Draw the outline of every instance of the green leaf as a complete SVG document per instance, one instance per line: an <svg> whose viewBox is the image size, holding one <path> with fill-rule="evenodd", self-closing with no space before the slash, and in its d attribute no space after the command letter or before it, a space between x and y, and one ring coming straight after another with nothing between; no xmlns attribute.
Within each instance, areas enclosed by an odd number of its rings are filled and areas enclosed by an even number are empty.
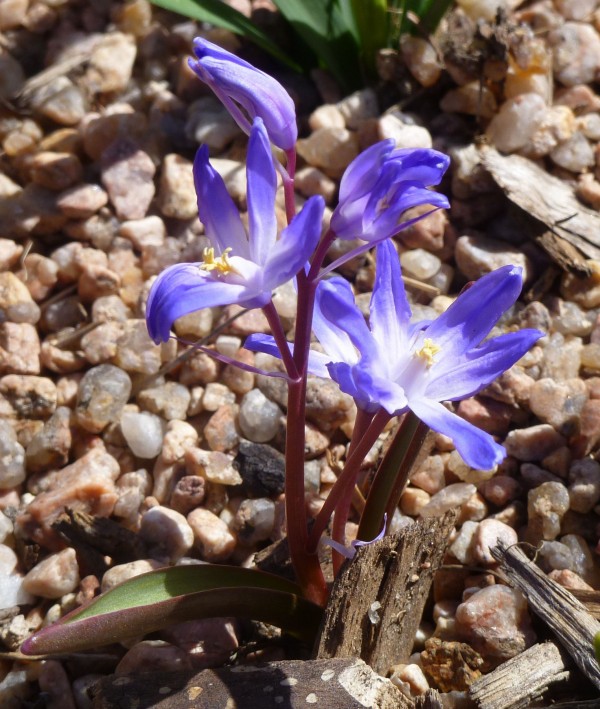
<svg viewBox="0 0 600 709"><path fill-rule="evenodd" d="M196 20L209 23L245 37L252 41L294 71L301 72L303 68L297 63L250 20L244 15L221 0L150 0L154 5Z"/></svg>
<svg viewBox="0 0 600 709"><path fill-rule="evenodd" d="M353 16L349 0L273 0L282 14L304 41L319 58L321 62L335 77L345 90L350 91L361 85L362 76L359 59L359 35Z"/></svg>
<svg viewBox="0 0 600 709"><path fill-rule="evenodd" d="M377 51L382 48L388 46L389 34L389 16L387 0L351 0L351 5L354 18L359 34L362 56L368 71L373 75L375 74L376 59Z"/></svg>
<svg viewBox="0 0 600 709"><path fill-rule="evenodd" d="M127 638L146 634L186 620L225 616L231 616L259 620L275 625L308 642L312 642L321 618L321 608L302 598L298 585L279 577L259 571L229 566L195 565L159 569L128 580L95 599L88 605L71 612L58 622L34 634L23 644L22 652L29 655L72 652L112 643Z"/></svg>

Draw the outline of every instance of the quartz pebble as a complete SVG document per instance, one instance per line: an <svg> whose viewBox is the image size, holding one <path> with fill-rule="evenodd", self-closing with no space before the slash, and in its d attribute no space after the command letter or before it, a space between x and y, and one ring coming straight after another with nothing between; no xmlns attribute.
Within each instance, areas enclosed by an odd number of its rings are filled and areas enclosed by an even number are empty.
<svg viewBox="0 0 600 709"><path fill-rule="evenodd" d="M527 610L527 603L520 591L497 584L478 591L457 607L456 614L456 629L464 641L468 643L486 659L494 664L498 664L522 652L533 644L535 636Z"/></svg>
<svg viewBox="0 0 600 709"><path fill-rule="evenodd" d="M590 458L574 461L569 470L569 489L570 509L584 514L591 511L600 499L600 463Z"/></svg>
<svg viewBox="0 0 600 709"><path fill-rule="evenodd" d="M243 500L236 512L233 525L240 541L246 544L250 545L267 540L271 537L275 520L275 503L269 498L259 498Z"/></svg>
<svg viewBox="0 0 600 709"><path fill-rule="evenodd" d="M513 153L527 146L530 140L541 123L546 107L544 99L536 93L528 93L519 95L504 102L499 111L491 120L486 131L486 136L495 147L502 152Z"/></svg>
<svg viewBox="0 0 600 709"><path fill-rule="evenodd" d="M140 219L145 216L155 193L154 179L155 167L149 155L137 146L135 142L128 138L120 138L112 143L102 154L102 183L108 194L110 201L114 207L118 217L125 220Z"/></svg>
<svg viewBox="0 0 600 709"><path fill-rule="evenodd" d="M239 412L239 424L243 435L250 440L257 443L264 443L273 439L279 430L282 412L278 405L270 400L258 389L253 389L242 397Z"/></svg>
<svg viewBox="0 0 600 709"><path fill-rule="evenodd" d="M195 544L204 560L214 562L226 561L232 554L236 545L236 538L225 523L209 509L198 508L188 513L187 520L194 533Z"/></svg>
<svg viewBox="0 0 600 709"><path fill-rule="evenodd" d="M233 464L233 457L227 454L217 451L207 451L200 448L193 447L186 450L184 458L185 458L186 469L191 476L201 476L209 482L222 485L238 485L242 483L242 479L239 473Z"/></svg>
<svg viewBox="0 0 600 709"><path fill-rule="evenodd" d="M15 323L27 323L34 324L39 320L40 314L39 306L34 302L28 289L18 277L11 272L0 273L0 323L7 321Z"/></svg>
<svg viewBox="0 0 600 709"><path fill-rule="evenodd" d="M239 443L239 435L237 427L238 413L238 407L234 404L224 404L211 416L204 429L204 437L210 449L214 451L228 452L234 449Z"/></svg>
<svg viewBox="0 0 600 709"><path fill-rule="evenodd" d="M49 419L45 423L43 429L32 437L27 446L26 453L27 469L34 472L54 468L59 468L67 463L72 441L72 437L70 425L71 421L71 409L65 406L59 406Z"/></svg>
<svg viewBox="0 0 600 709"><path fill-rule="evenodd" d="M159 370L162 363L161 356L161 347L155 344L149 337L145 321L141 319L131 319L123 323L123 333L118 339L116 352L113 360L116 365L127 372L147 374L154 374Z"/></svg>
<svg viewBox="0 0 600 709"><path fill-rule="evenodd" d="M98 433L105 429L108 424L118 420L122 410L129 398L131 390L131 380L126 372L116 366L108 364L102 364L87 371L79 384L75 413L78 424L87 431L94 433Z"/></svg>
<svg viewBox="0 0 600 709"><path fill-rule="evenodd" d="M55 383L49 378L30 375L10 374L0 378L0 392L10 403L14 409L21 417L28 418L42 419L51 415L57 407L57 393Z"/></svg>
<svg viewBox="0 0 600 709"><path fill-rule="evenodd" d="M161 506L154 506L142 515L140 526L140 537L146 544L150 555L160 561L165 560L170 563L174 563L183 556L187 554L194 544L194 534L184 515L174 510Z"/></svg>
<svg viewBox="0 0 600 709"><path fill-rule="evenodd" d="M496 561L492 555L490 550L500 542L506 547L510 547L518 542L518 537L516 531L506 524L500 521L492 519L483 519L477 526L473 539L473 559L476 564L491 565L496 564Z"/></svg>
<svg viewBox="0 0 600 709"><path fill-rule="evenodd" d="M468 483L454 483L447 486L434 495L425 507L421 509L420 514L423 518L437 517L442 515L449 510L462 505L467 502L476 491L475 485Z"/></svg>
<svg viewBox="0 0 600 709"><path fill-rule="evenodd" d="M192 164L177 154L170 154L165 156L162 167L158 199L161 211L164 216L179 219L191 219L197 215L197 200L193 178Z"/></svg>
<svg viewBox="0 0 600 709"><path fill-rule="evenodd" d="M531 271L529 260L522 250L510 246L503 242L483 236L462 236L457 239L455 256L458 267L468 279L475 280L491 271L507 265L519 266L523 268L523 277L526 281Z"/></svg>
<svg viewBox="0 0 600 709"><path fill-rule="evenodd" d="M595 81L600 70L600 37L594 28L588 24L568 21L558 28L551 31L548 36L548 42L553 52L553 65L555 78L565 86L574 86L578 84L589 84Z"/></svg>
<svg viewBox="0 0 600 709"><path fill-rule="evenodd" d="M168 464L172 464L183 458L186 451L197 445L199 436L195 428L190 424L184 421L177 420L173 420L167 423L167 431L164 437L161 458L164 463Z"/></svg>
<svg viewBox="0 0 600 709"><path fill-rule="evenodd" d="M145 409L159 416L168 421L176 419L184 420L191 398L188 388L176 382L166 382L163 384L142 390L137 396L137 400L141 408Z"/></svg>
<svg viewBox="0 0 600 709"><path fill-rule="evenodd" d="M17 437L13 427L6 419L0 419L0 490L12 488L18 485L24 481L26 476L25 465L25 452L23 446L17 441Z"/></svg>
<svg viewBox="0 0 600 709"><path fill-rule="evenodd" d="M144 459L151 459L156 457L161 452L165 424L159 417L154 414L146 412L124 412L121 417L120 422L121 430L126 441L132 452L138 457Z"/></svg>
<svg viewBox="0 0 600 709"><path fill-rule="evenodd" d="M113 566L104 573L101 586L101 592L104 593L119 584L129 579L154 570L163 567L164 564L153 559L140 559L133 561Z"/></svg>
<svg viewBox="0 0 600 709"><path fill-rule="evenodd" d="M565 485L558 482L544 482L536 488L528 492L528 537L532 540L554 540L561 533L561 521L570 506L569 493Z"/></svg>
<svg viewBox="0 0 600 709"><path fill-rule="evenodd" d="M565 439L548 424L541 424L523 429L515 429L509 432L504 444L508 454L522 461L536 461L541 460L564 445Z"/></svg>
<svg viewBox="0 0 600 709"><path fill-rule="evenodd" d="M76 557L76 551L72 548L68 548L46 558L35 566L25 577L23 581L23 589L28 593L45 598L58 598L75 590L79 584L79 570Z"/></svg>
<svg viewBox="0 0 600 709"><path fill-rule="evenodd" d="M348 165L358 154L359 150L358 141L355 134L343 128L325 127L315 131L307 138L299 140L297 144L298 153L308 164L322 169L324 173L331 177L340 177Z"/></svg>

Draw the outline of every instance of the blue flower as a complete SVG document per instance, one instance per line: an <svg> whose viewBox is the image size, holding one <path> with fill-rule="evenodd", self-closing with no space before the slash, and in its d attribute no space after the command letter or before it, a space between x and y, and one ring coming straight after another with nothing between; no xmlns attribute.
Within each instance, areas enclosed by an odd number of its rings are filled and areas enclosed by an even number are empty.
<svg viewBox="0 0 600 709"><path fill-rule="evenodd" d="M448 199L442 194L429 190L426 185L438 185L449 165L449 158L440 152L429 149L394 149L394 140L387 140L375 144L359 155L347 168L340 183L339 202L332 216L331 228L337 237L343 239L359 238L373 244L393 236L408 225L400 222L401 215L410 208L424 204L430 204L438 208L449 208Z"/></svg>
<svg viewBox="0 0 600 709"><path fill-rule="evenodd" d="M522 357L543 334L537 330L525 329L484 340L500 317L515 302L522 288L521 268L506 266L483 277L460 295L448 309L435 320L410 324L411 312L402 281L398 256L392 244L388 241L378 245L376 276L370 307L369 326L356 306L350 285L340 277L324 281L318 285L313 330L327 354L311 353L311 370L322 375L325 369L345 393L351 394L360 408L374 413L381 407L394 416L410 410L429 427L450 437L466 463L476 469L491 469L505 457L505 450L489 435L448 410L441 402L465 399L479 392ZM264 336L251 339L245 346L275 354L273 343Z"/></svg>
<svg viewBox="0 0 600 709"><path fill-rule="evenodd" d="M199 148L194 165L194 176L198 200L199 215L211 244L205 251L203 263L182 263L170 267L160 274L152 286L147 302L146 317L149 334L155 342L167 341L173 322L179 317L202 308L238 303L245 307L263 307L271 301L272 290L295 276L308 260L320 237L324 203L322 197L312 197L278 238L275 204L277 181L268 137L262 119L256 118L250 134L247 164L247 194L249 227L247 235L237 209L220 176L210 165L206 146Z"/></svg>
<svg viewBox="0 0 600 709"><path fill-rule="evenodd" d="M245 133L249 134L252 122L257 116L263 119L269 138L274 145L286 151L293 150L297 139L297 129L295 108L293 100L280 83L273 78L233 54L202 38L195 38L193 50L198 60L190 59L189 64L192 69L216 94Z"/></svg>

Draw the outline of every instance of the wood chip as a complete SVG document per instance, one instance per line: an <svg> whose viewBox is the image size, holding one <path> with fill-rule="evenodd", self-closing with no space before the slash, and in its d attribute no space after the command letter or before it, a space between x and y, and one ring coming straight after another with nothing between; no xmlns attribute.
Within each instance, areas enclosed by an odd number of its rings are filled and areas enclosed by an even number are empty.
<svg viewBox="0 0 600 709"><path fill-rule="evenodd" d="M600 630L600 624L570 592L552 580L528 558L519 546L506 547L501 544L491 549L492 554L501 564L501 569L506 575L511 584L521 590L527 599L531 610L546 623L583 673L596 687L600 689L600 666L595 658L593 642L595 636Z"/></svg>
<svg viewBox="0 0 600 709"><path fill-rule="evenodd" d="M456 511L451 511L442 517L418 521L401 532L360 548L351 563L346 564L336 578L325 613L323 625L316 645L318 658L337 657L360 657L380 674L386 674L392 664L406 661L410 655L434 574L441 564L456 517Z"/></svg>
<svg viewBox="0 0 600 709"><path fill-rule="evenodd" d="M480 709L524 709L533 701L541 697L551 684L568 679L570 674L566 668L565 661L558 646L550 642L535 645L504 663L492 672L475 681L469 689L468 695Z"/></svg>
<svg viewBox="0 0 600 709"><path fill-rule="evenodd" d="M546 235L539 242L561 266L578 270L585 269L585 264L579 253L589 259L600 259L600 213L585 206L577 198L572 187L567 183L551 175L531 160L517 155L503 155L490 146L479 146L483 164L512 202L545 225L553 237Z"/></svg>
<svg viewBox="0 0 600 709"><path fill-rule="evenodd" d="M274 662L261 666L243 666L205 670L197 673L181 672L157 672L104 677L94 688L93 709L121 709L125 707L152 707L156 709L183 709L239 707L245 709L306 709L313 706L323 709L413 709L414 702L407 698L387 679L378 676L364 662L354 659L330 659L314 661L290 661Z"/></svg>

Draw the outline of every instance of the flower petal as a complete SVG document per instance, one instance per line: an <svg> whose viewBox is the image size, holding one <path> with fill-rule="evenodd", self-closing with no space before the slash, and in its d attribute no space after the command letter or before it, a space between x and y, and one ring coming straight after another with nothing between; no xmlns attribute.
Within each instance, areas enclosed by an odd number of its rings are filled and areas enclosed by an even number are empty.
<svg viewBox="0 0 600 709"><path fill-rule="evenodd" d="M439 316L426 330L426 336L434 341L444 351L444 357L455 358L483 341L503 313L515 302L521 291L522 285L522 268L508 265L496 270L482 277L466 290L462 292L446 311Z"/></svg>
<svg viewBox="0 0 600 709"><path fill-rule="evenodd" d="M279 239L274 243L265 265L264 282L271 290L288 281L299 273L314 251L321 235L324 206L324 199L320 196L312 196L304 205L302 209L282 232Z"/></svg>
<svg viewBox="0 0 600 709"><path fill-rule="evenodd" d="M362 314L357 308L350 284L344 278L337 277L322 281L318 284L316 293L312 329L332 361L345 362L352 364L358 361L357 349L366 357L370 358L375 348L375 342Z"/></svg>
<svg viewBox="0 0 600 709"><path fill-rule="evenodd" d="M260 333L256 333L247 337L244 344L244 348L254 352L261 352L275 357L281 359L281 352L274 339L273 336ZM310 349L309 356L308 369L309 373L329 380L330 376L326 365L330 362L330 358L324 354ZM294 348L292 343L288 343L290 353L293 355Z"/></svg>
<svg viewBox="0 0 600 709"><path fill-rule="evenodd" d="M235 255L245 258L249 258L248 239L237 209L225 186L223 179L209 163L208 146L202 145L196 154L193 169L193 173L198 202L199 217L204 225L205 232L211 242L218 249L218 255L222 254L226 248L231 248Z"/></svg>
<svg viewBox="0 0 600 709"><path fill-rule="evenodd" d="M430 371L431 379L425 390L426 397L439 401L458 400L472 396L486 387L523 356L544 333L531 329L524 329L517 332L505 334L485 342L480 346L467 352L457 365L453 359L440 355L440 361L432 366Z"/></svg>
<svg viewBox="0 0 600 709"><path fill-rule="evenodd" d="M168 340L173 322L179 317L203 308L242 302L253 295L244 285L229 283L199 269L198 264L185 263L172 266L161 273L153 284L149 294L146 309L146 319L149 335L157 343Z"/></svg>
<svg viewBox="0 0 600 709"><path fill-rule="evenodd" d="M371 402L366 410L372 411L377 408L383 408L392 416L399 415L407 410L408 403L405 390L402 385L387 377L379 375L376 366L362 359L359 364L352 367L353 382L361 400ZM329 367L332 378L337 380ZM340 388L344 389L340 383Z"/></svg>
<svg viewBox="0 0 600 709"><path fill-rule="evenodd" d="M483 470L490 470L505 458L506 452L503 446L495 442L491 435L479 429L445 408L441 403L427 399L410 399L409 407L417 417L434 430L450 437L459 453L465 462L474 469Z"/></svg>
<svg viewBox="0 0 600 709"><path fill-rule="evenodd" d="M194 51L198 60L190 60L190 65L197 75L210 86L227 108L243 130L248 133L250 127L246 118L233 102L237 102L253 120L257 116L262 118L271 141L283 150L293 150L297 137L297 132L295 108L292 98L278 81L233 54L202 38L196 38L194 42Z"/></svg>
<svg viewBox="0 0 600 709"><path fill-rule="evenodd" d="M394 150L389 157L390 161L394 161L400 168L399 176L401 176L402 181L412 181L419 182L425 185L438 185L441 181L450 164L450 158L446 155L438 151L430 149L418 149L406 148Z"/></svg>
<svg viewBox="0 0 600 709"><path fill-rule="evenodd" d="M276 241L278 231L275 210L275 197L277 185L277 179L271 151L271 146L263 122L260 118L256 118L251 130L247 156L247 194L249 225L249 244L252 260L259 265L264 265Z"/></svg>
<svg viewBox="0 0 600 709"><path fill-rule="evenodd" d="M395 143L391 138L377 143L371 146L358 155L349 165L343 174L340 182L339 201L341 203L349 199L355 199L362 194L369 192L377 181L381 167L385 159L392 153ZM332 221L332 226L335 219L335 212Z"/></svg>
<svg viewBox="0 0 600 709"><path fill-rule="evenodd" d="M378 245L376 254L377 262L374 287L370 303L370 314L369 323L372 334L382 351L388 350L392 358L400 358L407 346L407 330L411 314L411 310L406 295L402 278L399 259L394 245L387 239Z"/></svg>

